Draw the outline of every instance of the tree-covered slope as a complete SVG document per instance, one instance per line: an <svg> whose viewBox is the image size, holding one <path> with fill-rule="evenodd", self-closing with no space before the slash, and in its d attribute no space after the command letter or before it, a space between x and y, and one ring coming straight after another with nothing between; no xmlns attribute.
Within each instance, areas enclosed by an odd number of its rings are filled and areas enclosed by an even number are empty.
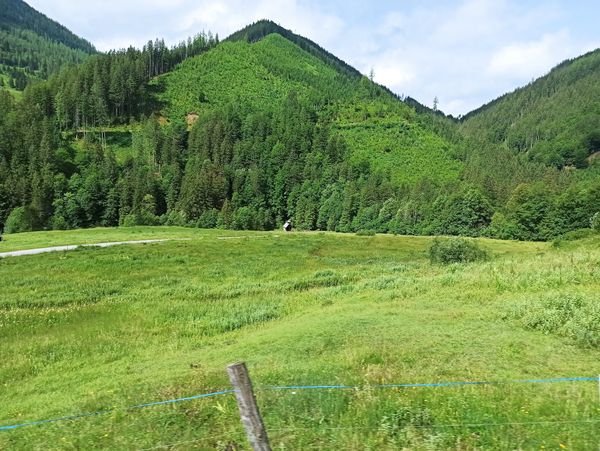
<svg viewBox="0 0 600 451"><path fill-rule="evenodd" d="M600 150L600 49L572 60L565 61L545 76L470 113L463 118L462 129L465 135L482 143L499 144L512 151L526 155L529 160L560 168L565 166L586 167L590 161L590 157Z"/></svg>
<svg viewBox="0 0 600 451"><path fill-rule="evenodd" d="M579 57L563 62L544 77L499 98L464 117L460 126L465 145L466 161L463 179L484 188L486 193L498 207L490 228L492 234L503 238L548 239L575 229L588 228L593 224L592 218L600 209L600 161L595 157L600 149L600 49Z"/></svg>
<svg viewBox="0 0 600 451"><path fill-rule="evenodd" d="M210 33L168 49L161 40L151 41L141 50L131 49L90 57L82 64L68 67L44 82L29 85L18 99L0 91L0 226L9 232L98 226L165 224L240 229L274 229L291 217L296 229L350 232L364 230L405 234L448 234L541 240L591 225L590 219L600 210L600 183L594 169L561 171L512 148L506 140L494 140L474 126L477 116L467 119L460 130L453 119L420 106L410 99L404 102L371 80L345 68L345 64L310 41L282 29L282 34L269 32L274 24L262 21L220 43ZM505 115L515 122L531 113L525 109Z"/></svg>
<svg viewBox="0 0 600 451"><path fill-rule="evenodd" d="M0 87L7 87L22 90L30 79L44 79L57 71L66 64L82 62L88 55L95 53L95 48L87 41L78 37L63 26L40 13L21 0L0 0Z"/></svg>
<svg viewBox="0 0 600 451"><path fill-rule="evenodd" d="M453 145L422 123L413 109L365 77L345 69L341 61L322 53L305 38L292 40L275 32L262 37L260 33L265 22L260 23L235 34L213 50L184 62L175 70L156 80L165 114L172 119L193 118L204 113L220 109L231 103L239 104L247 111L280 112L291 92L297 95L302 102L313 107L320 123L328 123L336 135L343 137L351 152L350 161L356 165L365 164L373 169L389 173L393 181L413 183L425 177L437 182L456 179L461 165L453 156Z"/></svg>
<svg viewBox="0 0 600 451"><path fill-rule="evenodd" d="M341 94L347 95L350 82L334 70L279 35L273 34L253 44L241 41L221 43L218 47L196 58L191 58L184 62L175 70L158 79L157 82L162 92L160 98L165 104L168 117L182 117L187 114L220 107L234 101L241 102L250 109L266 111L279 107L289 92L295 91L304 98L328 97L333 98ZM336 88L338 93L326 92Z"/></svg>

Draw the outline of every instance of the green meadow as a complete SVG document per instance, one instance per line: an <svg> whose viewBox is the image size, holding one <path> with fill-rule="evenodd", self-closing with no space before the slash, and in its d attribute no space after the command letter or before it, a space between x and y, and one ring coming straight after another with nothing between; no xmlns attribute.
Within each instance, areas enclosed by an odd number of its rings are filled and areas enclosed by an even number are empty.
<svg viewBox="0 0 600 451"><path fill-rule="evenodd" d="M233 394L137 409L129 406L231 388L224 367L239 360L247 361L273 449L424 449L596 449L600 441L600 405L597 382L527 383L382 389L379 384L461 381L509 381L519 379L597 376L600 372L600 237L559 244L476 240L489 254L488 261L441 266L430 263L427 252L433 238L380 235L369 237L328 233L241 232L160 227L31 233L5 236L0 252L58 245L113 241L172 238L171 242L103 248L81 248L74 251L0 259L0 394L0 426L111 409L111 413L0 431L0 449L222 449L248 449ZM269 386L340 384L357 387L344 390L271 390Z"/></svg>

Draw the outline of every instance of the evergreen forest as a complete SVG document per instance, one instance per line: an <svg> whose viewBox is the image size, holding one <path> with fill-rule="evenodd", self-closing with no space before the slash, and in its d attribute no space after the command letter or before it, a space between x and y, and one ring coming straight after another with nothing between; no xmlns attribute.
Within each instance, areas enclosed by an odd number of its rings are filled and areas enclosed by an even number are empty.
<svg viewBox="0 0 600 451"><path fill-rule="evenodd" d="M0 225L7 232L104 226L169 225L209 228L272 230L290 218L297 229L348 232L368 231L412 235L463 235L525 240L546 240L594 227L600 207L600 51L561 64L544 77L459 119L429 109L410 98L401 98L309 40L266 20L255 23L223 40L207 31L169 48L160 38L143 46L102 53L18 0L1 0L11 5L0 13Z"/></svg>

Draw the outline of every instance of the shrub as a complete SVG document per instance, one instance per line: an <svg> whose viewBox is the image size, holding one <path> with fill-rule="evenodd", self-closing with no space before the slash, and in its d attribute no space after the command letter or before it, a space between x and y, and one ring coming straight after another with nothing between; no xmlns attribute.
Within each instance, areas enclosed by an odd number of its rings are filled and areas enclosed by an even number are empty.
<svg viewBox="0 0 600 451"><path fill-rule="evenodd" d="M33 230L33 220L32 215L28 208L24 207L19 207L12 210L7 219L5 225L5 233L9 234L12 233L17 233L31 231Z"/></svg>
<svg viewBox="0 0 600 451"><path fill-rule="evenodd" d="M219 211L216 209L211 209L203 212L198 219L196 223L196 227L201 228L209 229L217 227L219 216Z"/></svg>
<svg viewBox="0 0 600 451"><path fill-rule="evenodd" d="M589 298L576 294L565 293L534 300L521 301L510 305L504 315L504 319L515 319L526 329L538 330L543 333L556 335L572 339L582 347L600 347L600 306Z"/></svg>
<svg viewBox="0 0 600 451"><path fill-rule="evenodd" d="M160 221L159 217L153 214L146 211L139 211L134 213L130 213L121 219L120 224L123 227L146 226L154 226L159 225Z"/></svg>
<svg viewBox="0 0 600 451"><path fill-rule="evenodd" d="M440 239L436 238L433 242L429 250L429 259L433 263L445 264L471 262L481 260L485 260L488 254L474 242L463 238Z"/></svg>
<svg viewBox="0 0 600 451"><path fill-rule="evenodd" d="M600 212L597 212L591 217L590 222L590 228L596 232L600 232Z"/></svg>
<svg viewBox="0 0 600 451"><path fill-rule="evenodd" d="M357 237L358 236L375 236L376 234L376 232L374 230L362 229L356 232Z"/></svg>
<svg viewBox="0 0 600 451"><path fill-rule="evenodd" d="M166 216L164 223L169 226L177 226L184 227L188 225L188 222L184 213L178 210L171 210Z"/></svg>
<svg viewBox="0 0 600 451"><path fill-rule="evenodd" d="M54 215L51 219L51 223L53 231L54 230L67 230L69 227L67 222L63 216L61 215Z"/></svg>
<svg viewBox="0 0 600 451"><path fill-rule="evenodd" d="M125 227L133 227L137 225L137 219L135 214L129 214L125 216L121 219L121 221L120 226Z"/></svg>

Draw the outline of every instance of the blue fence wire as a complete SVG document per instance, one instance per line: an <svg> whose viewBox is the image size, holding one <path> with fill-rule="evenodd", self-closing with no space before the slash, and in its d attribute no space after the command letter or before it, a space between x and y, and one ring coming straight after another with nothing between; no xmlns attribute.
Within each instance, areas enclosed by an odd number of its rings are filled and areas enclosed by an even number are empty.
<svg viewBox="0 0 600 451"><path fill-rule="evenodd" d="M94 412L61 417L52 419L41 420L5 426L0 426L0 431L16 429L24 427L64 421L71 421L89 417L107 414L120 410L128 410L139 409L153 406L171 404L198 399L218 396L233 393L235 390L225 390L221 391L173 399L147 403L129 406L122 409L110 409Z"/></svg>
<svg viewBox="0 0 600 451"><path fill-rule="evenodd" d="M225 390L179 398L146 403L129 406L121 409L112 409L42 420L28 422L10 425L0 426L0 431L4 431L18 429L24 427L32 426L65 421L72 421L84 418L108 414L116 411L140 409L154 406L171 404L205 398L213 397L230 394L236 392L233 389ZM560 378L538 379L528 379L501 381L458 381L431 383L376 384L367 386L370 388L402 388L435 387L464 386L473 385L495 385L524 383L528 384L539 383L555 383L592 381L600 383L600 377L562 377ZM310 390L333 390L337 389L352 390L357 390L367 387L352 385L294 385L292 386L265 386L260 388L260 390L287 390L291 391Z"/></svg>

